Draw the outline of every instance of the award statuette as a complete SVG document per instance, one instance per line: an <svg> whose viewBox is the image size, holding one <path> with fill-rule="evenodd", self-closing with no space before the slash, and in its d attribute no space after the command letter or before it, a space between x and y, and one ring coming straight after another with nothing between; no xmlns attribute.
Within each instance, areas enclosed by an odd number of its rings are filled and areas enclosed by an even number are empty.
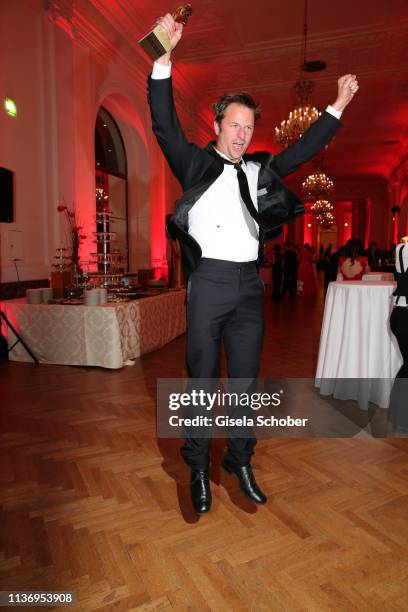
<svg viewBox="0 0 408 612"><path fill-rule="evenodd" d="M155 60L172 50L173 46L161 26L157 25L149 34L139 41L139 43L147 54L152 60ZM174 20L179 23L186 25L188 17L192 14L192 8L190 4L187 4L178 8L173 15Z"/></svg>

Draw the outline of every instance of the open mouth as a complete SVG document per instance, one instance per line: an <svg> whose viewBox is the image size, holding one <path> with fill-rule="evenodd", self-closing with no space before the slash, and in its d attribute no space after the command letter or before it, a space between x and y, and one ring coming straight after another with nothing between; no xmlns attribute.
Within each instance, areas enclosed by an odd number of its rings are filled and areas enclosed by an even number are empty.
<svg viewBox="0 0 408 612"><path fill-rule="evenodd" d="M233 145L234 150L238 152L242 151L244 147L244 143L232 143Z"/></svg>

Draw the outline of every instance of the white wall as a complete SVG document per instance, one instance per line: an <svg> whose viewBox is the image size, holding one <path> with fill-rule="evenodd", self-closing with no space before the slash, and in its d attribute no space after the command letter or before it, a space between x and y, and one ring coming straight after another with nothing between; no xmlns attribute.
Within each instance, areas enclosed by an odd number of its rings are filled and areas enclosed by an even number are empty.
<svg viewBox="0 0 408 612"><path fill-rule="evenodd" d="M0 81L1 108L0 113L0 165L15 171L15 222L11 224L0 224L2 264L2 281L16 280L14 267L8 256L8 246L9 230L21 231L22 245L22 253L15 253L24 259L19 264L23 278L40 278L47 274L50 253L49 252L47 202L45 135L44 125L45 121L42 45L42 17L30 7L24 8L22 1L16 2L4 2L0 4L0 38L2 42ZM4 96L9 96L17 102L18 114L16 118L5 115L3 108Z"/></svg>

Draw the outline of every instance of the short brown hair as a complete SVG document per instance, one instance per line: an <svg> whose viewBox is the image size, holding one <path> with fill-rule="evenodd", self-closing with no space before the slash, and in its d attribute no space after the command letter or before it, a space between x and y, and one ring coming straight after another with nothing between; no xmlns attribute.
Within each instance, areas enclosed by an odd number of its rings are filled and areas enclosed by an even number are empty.
<svg viewBox="0 0 408 612"><path fill-rule="evenodd" d="M260 116L260 112L259 105L254 100L251 95L246 92L238 92L236 93L229 93L225 94L221 97L212 105L214 114L214 118L216 122L220 123L225 116L226 110L230 104L235 103L251 109L254 111L254 120L256 121Z"/></svg>

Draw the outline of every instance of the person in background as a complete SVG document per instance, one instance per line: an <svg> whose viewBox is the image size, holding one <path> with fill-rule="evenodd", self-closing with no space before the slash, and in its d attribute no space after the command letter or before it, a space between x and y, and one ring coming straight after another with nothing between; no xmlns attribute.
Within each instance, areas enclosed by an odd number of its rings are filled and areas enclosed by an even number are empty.
<svg viewBox="0 0 408 612"><path fill-rule="evenodd" d="M310 248L310 252L312 257L312 265L314 276L316 287L317 289L317 251L316 247L311 246Z"/></svg>
<svg viewBox="0 0 408 612"><path fill-rule="evenodd" d="M282 297L284 298L286 294L286 290L288 292L289 300L293 300L296 296L297 276L297 266L298 268L297 254L296 250L291 246L289 242L284 242L283 267L283 293Z"/></svg>
<svg viewBox="0 0 408 612"><path fill-rule="evenodd" d="M332 244L330 243L324 251L324 253L323 258L328 260L330 257L332 253Z"/></svg>
<svg viewBox="0 0 408 612"><path fill-rule="evenodd" d="M273 248L272 278L272 290L271 299L279 302L282 298L282 292L281 294L282 281L283 258L280 244L275 244Z"/></svg>
<svg viewBox="0 0 408 612"><path fill-rule="evenodd" d="M315 272L313 266L314 256L308 243L305 243L304 246L299 255L299 263L297 281L297 291L299 296L306 297L315 297L317 294L317 289Z"/></svg>
<svg viewBox="0 0 408 612"><path fill-rule="evenodd" d="M367 256L363 255L363 244L361 240L357 238L351 238L346 244L342 255L339 260L337 280L349 281L362 280L363 275L371 271L370 267L368 264Z"/></svg>
<svg viewBox="0 0 408 612"><path fill-rule="evenodd" d="M332 280L336 280L331 278L331 262L332 250L332 246L330 243L324 251L324 256L323 254L324 262L324 290L326 293L329 284ZM335 277L337 274L337 266L336 264Z"/></svg>
<svg viewBox="0 0 408 612"><path fill-rule="evenodd" d="M371 242L369 248L366 253L368 264L369 265L371 269L379 265L379 261L381 256L381 254L375 242Z"/></svg>
<svg viewBox="0 0 408 612"><path fill-rule="evenodd" d="M331 254L330 259L330 270L329 274L330 282L336 281L338 273L338 267L340 258L343 254L344 250L344 246L340 246L338 250Z"/></svg>
<svg viewBox="0 0 408 612"><path fill-rule="evenodd" d="M324 258L324 245L320 243L319 250L318 260L323 260Z"/></svg>
<svg viewBox="0 0 408 612"><path fill-rule="evenodd" d="M391 243L390 247L389 248L384 250L381 255L379 265L386 265L391 263L393 264L395 263L396 255L396 249L397 245L395 243Z"/></svg>

